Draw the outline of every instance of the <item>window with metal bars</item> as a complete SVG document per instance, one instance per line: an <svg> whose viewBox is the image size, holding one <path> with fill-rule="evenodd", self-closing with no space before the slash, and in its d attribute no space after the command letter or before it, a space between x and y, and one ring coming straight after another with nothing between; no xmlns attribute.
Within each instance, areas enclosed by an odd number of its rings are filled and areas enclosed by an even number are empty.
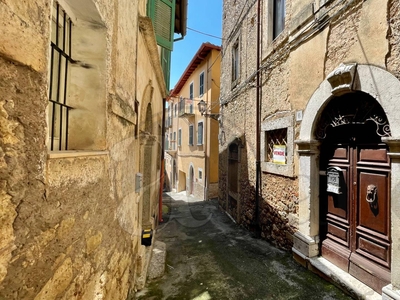
<svg viewBox="0 0 400 300"><path fill-rule="evenodd" d="M52 19L51 52L50 67L49 100L49 108L48 112L49 122L49 144L50 150L68 150L68 137L69 113L72 108L67 102L70 64L73 62L72 57L72 48L71 44L73 23L70 18L58 3L53 6Z"/></svg>
<svg viewBox="0 0 400 300"><path fill-rule="evenodd" d="M268 162L283 164L287 164L287 155L286 151L287 147L287 128L281 128L283 129L270 130L265 132L265 141L266 141L265 145L266 149L265 154L266 155L265 160Z"/></svg>

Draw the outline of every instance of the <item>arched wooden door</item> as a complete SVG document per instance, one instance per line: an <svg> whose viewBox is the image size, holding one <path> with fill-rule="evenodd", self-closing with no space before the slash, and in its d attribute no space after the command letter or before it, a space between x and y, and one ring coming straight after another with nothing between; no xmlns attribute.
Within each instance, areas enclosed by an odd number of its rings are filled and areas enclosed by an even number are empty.
<svg viewBox="0 0 400 300"><path fill-rule="evenodd" d="M325 135L321 148L320 172L321 230L322 243L321 248L321 254L341 268L379 292L381 292L382 287L390 283L391 242L390 237L390 162L387 145L381 142L380 130L385 120L382 116L383 111L374 99L363 94L359 93L344 96L333 100L327 107L328 112L322 119L335 112L339 112L344 105L355 106L351 113L344 114L349 108L343 109L333 126L325 127ZM369 109L361 109L363 105Z"/></svg>

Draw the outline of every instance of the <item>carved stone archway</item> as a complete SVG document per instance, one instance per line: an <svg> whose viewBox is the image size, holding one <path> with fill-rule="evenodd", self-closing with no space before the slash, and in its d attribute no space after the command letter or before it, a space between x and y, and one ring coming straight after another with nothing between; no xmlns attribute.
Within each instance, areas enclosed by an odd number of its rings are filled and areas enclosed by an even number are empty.
<svg viewBox="0 0 400 300"><path fill-rule="evenodd" d="M153 95L153 88L150 80L145 90L140 114L139 134L140 144L140 168L143 178L142 184L143 184L140 209L141 213L141 224L143 228L152 228L153 224L152 212L154 211L152 200L157 189L156 178L156 172L155 168L156 166L154 156L156 147L157 137L154 133L153 111L151 102Z"/></svg>
<svg viewBox="0 0 400 300"><path fill-rule="evenodd" d="M293 252L306 261L319 255L319 152L319 142L316 137L318 122L326 106L334 96L360 91L373 97L381 106L390 127L390 133L381 139L389 146L389 155L391 159L391 199L400 199L400 192L398 188L400 181L400 115L399 111L400 89L400 81L390 73L383 69L374 66L350 64L352 65L342 65L330 74L320 85L310 99L305 109L298 139L296 143L298 147L299 207L299 229L295 234ZM399 257L400 241L400 230L392 230L392 250L393 248L391 267L392 271L391 282L395 289L400 289L400 261ZM391 201L391 222L394 229L400 228L400 201ZM383 293L390 293L391 285L383 289Z"/></svg>

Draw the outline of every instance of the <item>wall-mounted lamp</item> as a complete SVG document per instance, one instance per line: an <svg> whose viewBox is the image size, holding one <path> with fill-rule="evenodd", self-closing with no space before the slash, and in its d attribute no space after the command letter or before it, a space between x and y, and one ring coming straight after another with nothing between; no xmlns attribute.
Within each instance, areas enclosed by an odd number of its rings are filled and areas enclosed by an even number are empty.
<svg viewBox="0 0 400 300"><path fill-rule="evenodd" d="M198 109L202 116L209 117L213 119L218 121L220 114L218 113L207 113L208 110L206 102L203 100L201 100L198 104Z"/></svg>

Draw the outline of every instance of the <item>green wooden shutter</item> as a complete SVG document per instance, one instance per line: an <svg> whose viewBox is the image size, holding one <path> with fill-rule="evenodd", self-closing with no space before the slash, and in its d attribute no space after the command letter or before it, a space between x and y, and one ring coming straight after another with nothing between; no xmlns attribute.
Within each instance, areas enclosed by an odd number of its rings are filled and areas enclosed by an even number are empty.
<svg viewBox="0 0 400 300"><path fill-rule="evenodd" d="M166 89L169 90L170 86L170 74L171 56L171 51L163 48L161 50L161 64L164 76L165 83L166 85Z"/></svg>
<svg viewBox="0 0 400 300"><path fill-rule="evenodd" d="M175 0L149 0L148 5L148 15L153 21L156 37L157 42L160 46L165 48L171 51L173 50L174 26L175 20Z"/></svg>

